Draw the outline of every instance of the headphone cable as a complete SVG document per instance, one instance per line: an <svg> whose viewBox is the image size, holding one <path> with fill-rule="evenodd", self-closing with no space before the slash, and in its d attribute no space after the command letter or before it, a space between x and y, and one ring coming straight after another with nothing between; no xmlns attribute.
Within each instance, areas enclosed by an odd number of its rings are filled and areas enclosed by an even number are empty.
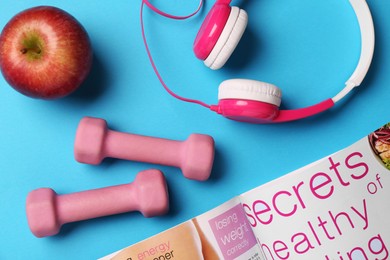
<svg viewBox="0 0 390 260"><path fill-rule="evenodd" d="M158 14L165 17L176 20L184 20L189 18L197 14L200 10L203 4L203 0L201 0L197 9L192 13L188 15L184 16L178 16L169 14L162 11L154 6L147 0L142 0L140 12L140 17L142 36L144 44L149 60L156 75L162 85L167 92L172 96L180 100L191 103L194 103L210 109L211 106L201 101L195 99L191 99L180 96L175 93L167 86L159 72L155 63L152 57L147 41L144 27L143 16L143 8L145 3L152 11Z"/></svg>

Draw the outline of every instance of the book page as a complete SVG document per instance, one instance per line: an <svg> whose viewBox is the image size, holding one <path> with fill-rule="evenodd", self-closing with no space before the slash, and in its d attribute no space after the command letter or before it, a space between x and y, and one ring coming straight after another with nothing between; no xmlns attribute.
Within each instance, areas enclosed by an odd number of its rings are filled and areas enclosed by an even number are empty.
<svg viewBox="0 0 390 260"><path fill-rule="evenodd" d="M365 137L353 145L283 177L245 193L240 196L246 214L259 244L264 254L267 259L338 259L342 260L351 259L388 259L390 246L390 204L388 200L390 196L390 170L386 167L386 163L373 151L369 138Z"/></svg>

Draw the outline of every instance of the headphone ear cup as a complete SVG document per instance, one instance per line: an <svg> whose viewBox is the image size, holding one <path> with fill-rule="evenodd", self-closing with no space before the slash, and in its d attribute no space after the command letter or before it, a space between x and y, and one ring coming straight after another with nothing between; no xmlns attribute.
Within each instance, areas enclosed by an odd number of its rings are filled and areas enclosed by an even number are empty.
<svg viewBox="0 0 390 260"><path fill-rule="evenodd" d="M236 7L231 7L225 3L216 3L209 12L198 33L194 42L193 49L196 57L204 61L205 65L213 69L219 69L224 65L234 50L242 36L246 28L248 20L247 13L243 10Z"/></svg>
<svg viewBox="0 0 390 260"><path fill-rule="evenodd" d="M248 22L248 18L247 14L244 10L237 7L233 6L228 19L223 30L214 47L207 58L204 60L204 64L208 67L214 70L220 69L225 64L232 54L239 42L246 28Z"/></svg>
<svg viewBox="0 0 390 260"><path fill-rule="evenodd" d="M219 99L218 106L212 107L212 110L228 118L239 121L253 123L268 123L273 121L279 114L279 106L281 102L281 90L274 85L263 82L251 80L240 79L226 80L220 84L218 97Z"/></svg>
<svg viewBox="0 0 390 260"><path fill-rule="evenodd" d="M231 7L227 4L221 4L217 2L212 8L207 15L200 28L193 44L193 48L195 55L198 59L205 60L210 54L217 42L227 22L231 12Z"/></svg>
<svg viewBox="0 0 390 260"><path fill-rule="evenodd" d="M218 98L219 100L228 99L239 99L256 101L263 102L274 105L280 107L282 94L280 89L275 85L260 81L244 79L230 79L222 82L219 87Z"/></svg>

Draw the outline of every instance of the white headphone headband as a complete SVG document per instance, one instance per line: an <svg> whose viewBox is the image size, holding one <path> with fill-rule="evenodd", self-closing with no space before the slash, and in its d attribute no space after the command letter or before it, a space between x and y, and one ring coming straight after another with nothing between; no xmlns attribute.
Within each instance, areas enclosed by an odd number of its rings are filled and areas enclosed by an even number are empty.
<svg viewBox="0 0 390 260"><path fill-rule="evenodd" d="M367 73L371 63L373 57L375 42L375 37L373 20L368 6L365 0L349 0L354 10L357 17L360 28L361 40L361 51L359 61L357 66L351 77L346 81L346 87L341 91L332 99L335 103L341 99L351 91L355 87L359 86L363 80Z"/></svg>

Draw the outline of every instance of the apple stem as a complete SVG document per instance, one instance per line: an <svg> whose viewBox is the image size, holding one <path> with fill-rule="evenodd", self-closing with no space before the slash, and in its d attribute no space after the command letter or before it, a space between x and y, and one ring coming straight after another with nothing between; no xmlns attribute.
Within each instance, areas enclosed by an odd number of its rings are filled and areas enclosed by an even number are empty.
<svg viewBox="0 0 390 260"><path fill-rule="evenodd" d="M41 49L39 48L23 48L22 50L21 48L21 52L22 54L26 54L27 52L32 51L36 53L36 54L40 54L41 53Z"/></svg>

